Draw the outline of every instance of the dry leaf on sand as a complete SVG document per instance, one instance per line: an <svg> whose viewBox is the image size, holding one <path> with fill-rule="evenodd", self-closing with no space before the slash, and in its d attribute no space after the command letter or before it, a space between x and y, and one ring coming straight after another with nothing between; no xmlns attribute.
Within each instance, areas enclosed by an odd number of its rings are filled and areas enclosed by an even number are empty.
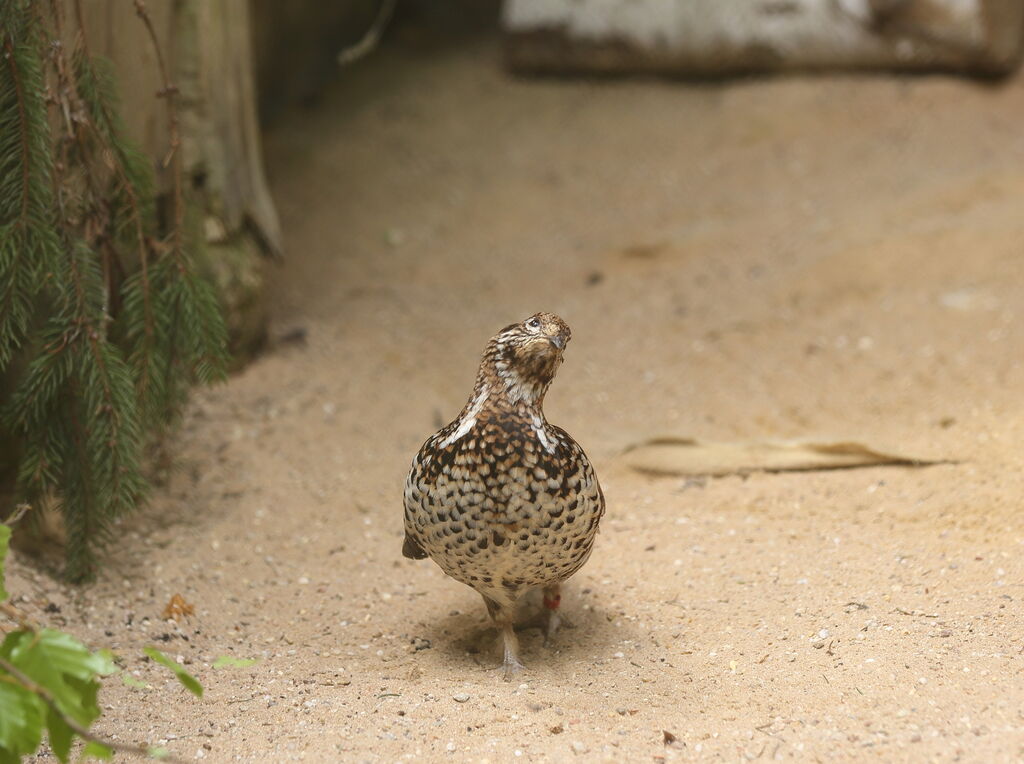
<svg viewBox="0 0 1024 764"><path fill-rule="evenodd" d="M771 472L824 470L886 465L893 466L927 466L940 462L878 451L857 442L814 442L781 440L722 442L702 442L695 439L669 436L653 438L628 447L622 455L623 462L633 469L647 474L671 476L718 476L763 471Z"/></svg>
<svg viewBox="0 0 1024 764"><path fill-rule="evenodd" d="M194 615L194 605L188 602L179 594L174 594L162 612L162 617L165 621L171 619L178 621L180 617L188 617Z"/></svg>

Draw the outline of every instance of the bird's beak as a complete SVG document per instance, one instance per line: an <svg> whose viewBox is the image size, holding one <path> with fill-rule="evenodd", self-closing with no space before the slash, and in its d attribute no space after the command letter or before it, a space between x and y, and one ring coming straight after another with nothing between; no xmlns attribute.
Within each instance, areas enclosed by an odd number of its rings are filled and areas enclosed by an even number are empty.
<svg viewBox="0 0 1024 764"><path fill-rule="evenodd" d="M546 337L550 343L557 349L560 351L563 350L565 346L565 342L564 338L559 335L550 335Z"/></svg>

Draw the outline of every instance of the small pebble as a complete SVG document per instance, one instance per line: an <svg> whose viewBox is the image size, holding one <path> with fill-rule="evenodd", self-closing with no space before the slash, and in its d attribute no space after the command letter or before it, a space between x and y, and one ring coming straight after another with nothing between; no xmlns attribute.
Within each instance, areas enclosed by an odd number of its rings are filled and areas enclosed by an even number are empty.
<svg viewBox="0 0 1024 764"><path fill-rule="evenodd" d="M470 698L470 695L466 693L458 693L453 695L453 698L456 702L463 703L467 702Z"/></svg>

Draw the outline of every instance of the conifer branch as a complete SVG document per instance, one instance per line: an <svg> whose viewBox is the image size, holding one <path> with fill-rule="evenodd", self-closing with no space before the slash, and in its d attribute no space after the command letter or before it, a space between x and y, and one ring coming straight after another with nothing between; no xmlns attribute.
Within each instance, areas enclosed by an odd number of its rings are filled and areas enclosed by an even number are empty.
<svg viewBox="0 0 1024 764"><path fill-rule="evenodd" d="M68 530L67 573L78 580L91 572L91 549L109 529L112 520L142 499L146 486L141 467L145 443L163 432L182 407L190 384L210 382L224 374L226 334L218 300L211 284L197 273L192 248L198 241L187 227L177 92L143 0L135 0L135 8L156 51L161 83L157 96L165 99L170 148L164 160L173 211L162 225L154 211L157 199L150 161L126 139L111 76L88 49L83 1L72 0L76 42L64 48L65 5L58 0L0 0L0 53L8 62L0 64L0 367L6 363L27 334L34 316L42 320L25 354L26 367L17 375L15 391L0 413L5 424L23 440L17 480L24 499L32 501L55 493ZM138 251L137 263L123 255Z"/></svg>
<svg viewBox="0 0 1024 764"><path fill-rule="evenodd" d="M30 193L30 154L28 134L28 123L24 97L10 32L4 38L4 51L12 79L17 107L19 127L21 170L22 181L21 188L20 211L17 221L14 225L20 237L27 225ZM22 266L24 249L16 243L10 266L11 277L4 285L3 299L0 303L0 329L4 328L14 310L19 282L15 275ZM0 335L0 370L6 366L7 356L6 349L15 343L6 341Z"/></svg>
<svg viewBox="0 0 1024 764"><path fill-rule="evenodd" d="M9 32L4 41L5 52L15 90L19 118L20 134L22 149L21 153L22 161L22 190L20 206L22 210L18 220L22 226L27 225L29 198L30 156L28 133L28 124L23 91L11 38Z"/></svg>
<svg viewBox="0 0 1024 764"><path fill-rule="evenodd" d="M150 293L148 256L149 252L140 203L134 186L128 176L124 153L118 149L117 142L113 142L114 169L128 202L130 219L133 225L137 243L143 301L144 335L146 343L153 342L154 322ZM91 81L96 86L100 80L87 40L81 0L74 0L74 7L77 25L76 34L76 44L82 51L81 59ZM102 118L107 136L117 132L115 118L111 115L107 99L99 98L98 103L98 114Z"/></svg>
<svg viewBox="0 0 1024 764"><path fill-rule="evenodd" d="M30 44L35 25L28 6L12 4L2 9L0 53L5 62L0 70L0 168L4 168L0 195L0 344L0 369L4 368L27 333L32 302L40 288L38 267L49 253L50 234L46 211L48 204L45 185L49 178L48 127L42 98L42 72L38 49Z"/></svg>

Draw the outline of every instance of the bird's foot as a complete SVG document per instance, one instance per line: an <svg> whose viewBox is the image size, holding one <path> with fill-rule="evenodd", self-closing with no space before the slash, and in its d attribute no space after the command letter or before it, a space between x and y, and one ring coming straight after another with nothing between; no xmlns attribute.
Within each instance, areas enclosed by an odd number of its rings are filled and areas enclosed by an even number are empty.
<svg viewBox="0 0 1024 764"><path fill-rule="evenodd" d="M550 629L551 634L560 629L575 629L576 627L575 623L562 613L559 611L550 611L548 628Z"/></svg>
<svg viewBox="0 0 1024 764"><path fill-rule="evenodd" d="M544 639L543 643L544 647L550 647L552 638L562 624L563 619L557 611L551 610L547 614L546 624L544 630Z"/></svg>
<svg viewBox="0 0 1024 764"><path fill-rule="evenodd" d="M544 636L543 647L551 647L551 643L554 636L560 629L572 629L576 628L575 624L564 615L557 611L548 611L539 617L544 619L543 630Z"/></svg>
<svg viewBox="0 0 1024 764"><path fill-rule="evenodd" d="M539 630L544 637L543 646L550 647L552 639L559 629L563 628L570 629L575 628L574 624L564 615L560 609L561 597L556 593L545 592L543 606L529 617L516 623L516 630L521 631L533 629Z"/></svg>
<svg viewBox="0 0 1024 764"><path fill-rule="evenodd" d="M525 666L521 663L517 657L506 653L502 668L502 672L504 681L509 682L520 673L525 670Z"/></svg>
<svg viewBox="0 0 1024 764"><path fill-rule="evenodd" d="M529 618L516 623L516 631L523 631L536 629L544 635L544 645L548 646L551 639L560 628L572 629L576 627L568 618L557 611L544 610L534 614Z"/></svg>

